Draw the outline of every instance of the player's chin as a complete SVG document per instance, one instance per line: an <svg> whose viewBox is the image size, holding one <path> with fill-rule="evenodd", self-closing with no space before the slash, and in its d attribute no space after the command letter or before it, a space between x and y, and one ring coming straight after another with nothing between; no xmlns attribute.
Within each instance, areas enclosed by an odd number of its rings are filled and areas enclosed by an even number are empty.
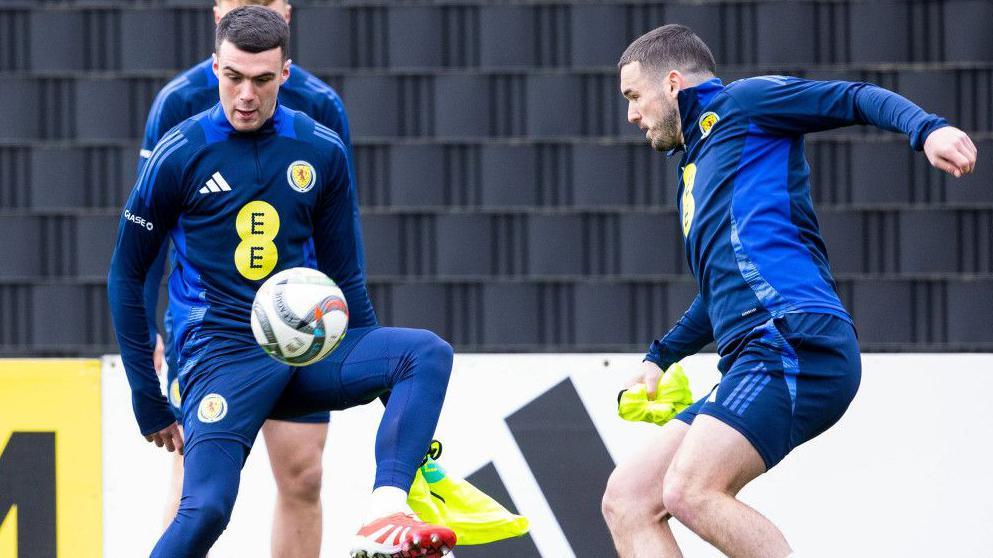
<svg viewBox="0 0 993 558"><path fill-rule="evenodd" d="M238 119L232 122L232 127L236 130L240 132L251 132L256 130L260 128L261 124L257 118L249 120Z"/></svg>
<svg viewBox="0 0 993 558"><path fill-rule="evenodd" d="M649 143L652 149L660 153L666 153L675 147L671 142L666 142L658 138L649 139Z"/></svg>

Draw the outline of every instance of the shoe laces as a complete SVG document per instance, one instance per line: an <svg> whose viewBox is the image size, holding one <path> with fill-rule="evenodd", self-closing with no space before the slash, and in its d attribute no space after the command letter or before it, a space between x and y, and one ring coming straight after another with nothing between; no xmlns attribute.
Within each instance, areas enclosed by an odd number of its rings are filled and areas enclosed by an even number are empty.
<svg viewBox="0 0 993 558"><path fill-rule="evenodd" d="M430 444L429 448L420 465L423 466L427 463L429 459L437 461L440 457L442 455L443 447L442 443L438 439L433 439Z"/></svg>

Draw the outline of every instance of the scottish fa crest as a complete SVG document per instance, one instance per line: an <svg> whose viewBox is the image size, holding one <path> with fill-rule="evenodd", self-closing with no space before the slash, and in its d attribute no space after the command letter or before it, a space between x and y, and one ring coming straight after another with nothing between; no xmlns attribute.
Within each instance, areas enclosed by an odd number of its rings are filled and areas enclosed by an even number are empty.
<svg viewBox="0 0 993 558"><path fill-rule="evenodd" d="M212 393L207 395L202 399L198 408L198 419L204 423L213 423L222 420L226 415L228 407L224 397L216 393Z"/></svg>
<svg viewBox="0 0 993 558"><path fill-rule="evenodd" d="M701 133L701 138L706 138L710 133L712 128L719 120L719 116L714 112L705 112L700 118L698 123Z"/></svg>
<svg viewBox="0 0 993 558"><path fill-rule="evenodd" d="M313 166L309 162L300 160L291 163L287 169L287 179L290 187L299 192L307 192L312 188L316 181L316 173Z"/></svg>

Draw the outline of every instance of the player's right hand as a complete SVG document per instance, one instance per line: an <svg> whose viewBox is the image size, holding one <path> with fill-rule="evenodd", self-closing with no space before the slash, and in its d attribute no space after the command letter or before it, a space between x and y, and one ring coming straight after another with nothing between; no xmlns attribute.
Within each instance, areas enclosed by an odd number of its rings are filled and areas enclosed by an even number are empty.
<svg viewBox="0 0 993 558"><path fill-rule="evenodd" d="M643 361L640 366L638 374L632 377L626 384L626 388L630 388L636 384L643 383L646 387L648 400L653 400L655 399L659 381L663 371L658 365L650 361Z"/></svg>
<svg viewBox="0 0 993 558"><path fill-rule="evenodd" d="M165 428L153 434L145 436L146 441L154 443L158 447L164 447L170 452L178 451L181 456L183 454L184 446L183 436L177 423L175 421Z"/></svg>
<svg viewBox="0 0 993 558"><path fill-rule="evenodd" d="M925 140L924 151L931 165L958 178L972 172L976 163L978 150L966 133L952 126L946 126L931 132Z"/></svg>
<svg viewBox="0 0 993 558"><path fill-rule="evenodd" d="M153 363L156 374L161 375L164 361L164 343L160 334L156 334L156 344L153 353Z"/></svg>

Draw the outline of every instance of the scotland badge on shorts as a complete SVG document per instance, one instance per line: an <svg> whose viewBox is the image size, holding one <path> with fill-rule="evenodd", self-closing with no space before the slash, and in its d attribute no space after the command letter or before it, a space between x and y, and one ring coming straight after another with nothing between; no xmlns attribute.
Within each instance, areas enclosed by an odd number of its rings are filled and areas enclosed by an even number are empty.
<svg viewBox="0 0 993 558"><path fill-rule="evenodd" d="M316 173L313 166L307 161L298 160L290 164L287 170L287 179L290 186L295 190L302 193L310 190L314 185L316 181Z"/></svg>
<svg viewBox="0 0 993 558"><path fill-rule="evenodd" d="M182 408L181 407L181 395L179 386L178 382L178 378L174 378L170 384L169 391L169 401L171 405L178 409Z"/></svg>
<svg viewBox="0 0 993 558"><path fill-rule="evenodd" d="M227 402L220 394L212 393L205 396L201 401L199 406L197 415L199 420L204 423L213 423L222 420L226 414L227 410Z"/></svg>

